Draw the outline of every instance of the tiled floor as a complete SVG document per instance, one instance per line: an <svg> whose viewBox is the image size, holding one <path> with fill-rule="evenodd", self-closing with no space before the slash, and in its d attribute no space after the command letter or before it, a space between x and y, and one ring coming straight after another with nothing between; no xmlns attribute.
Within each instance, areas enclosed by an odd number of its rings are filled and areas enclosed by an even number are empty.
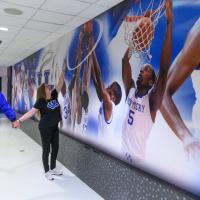
<svg viewBox="0 0 200 200"><path fill-rule="evenodd" d="M11 128L11 123L2 117L0 120L0 199L5 200L73 200L100 200L104 198L102 198L66 168L59 163L58 162L58 166L64 171L64 175L60 177L55 177L55 181L49 181L44 177L42 164L41 157L41 147L36 143L22 131L20 129L16 130Z"/></svg>

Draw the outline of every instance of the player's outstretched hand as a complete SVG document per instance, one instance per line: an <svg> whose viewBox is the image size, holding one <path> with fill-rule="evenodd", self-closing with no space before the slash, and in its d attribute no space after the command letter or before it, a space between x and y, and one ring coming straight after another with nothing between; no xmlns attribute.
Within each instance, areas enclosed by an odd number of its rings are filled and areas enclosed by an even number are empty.
<svg viewBox="0 0 200 200"><path fill-rule="evenodd" d="M173 19L172 3L172 0L165 0L165 13L167 21L172 21Z"/></svg>
<svg viewBox="0 0 200 200"><path fill-rule="evenodd" d="M192 136L189 136L189 135L185 137L184 136L183 143L184 150L188 159L197 159L200 154L200 140L199 140L196 138Z"/></svg>

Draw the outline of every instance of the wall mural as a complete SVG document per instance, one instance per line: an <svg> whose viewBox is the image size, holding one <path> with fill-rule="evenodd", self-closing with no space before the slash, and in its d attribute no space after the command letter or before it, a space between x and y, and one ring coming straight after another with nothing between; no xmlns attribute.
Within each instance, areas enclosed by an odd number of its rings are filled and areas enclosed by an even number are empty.
<svg viewBox="0 0 200 200"><path fill-rule="evenodd" d="M66 67L64 84L59 97L62 115L61 130L81 140L99 148L118 158L187 190L195 194L200 195L200 109L200 73L199 68L200 58L199 54L200 48L200 0L190 1L173 0L173 10L170 6L171 0L148 1L142 0L129 0L121 3L97 17L86 23L13 66L13 106L18 112L23 113L27 111L35 104L37 87L42 83L54 85L59 81L59 76L65 62ZM169 34L172 29L172 40ZM173 48L171 49L171 39Z"/></svg>

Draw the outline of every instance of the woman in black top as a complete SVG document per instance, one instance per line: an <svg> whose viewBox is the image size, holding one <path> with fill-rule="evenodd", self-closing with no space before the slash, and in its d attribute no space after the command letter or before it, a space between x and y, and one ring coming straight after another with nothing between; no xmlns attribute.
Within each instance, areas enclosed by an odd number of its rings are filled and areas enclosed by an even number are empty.
<svg viewBox="0 0 200 200"><path fill-rule="evenodd" d="M52 85L43 84L38 87L37 92L37 100L35 104L32 109L17 120L14 125L15 128L19 127L22 122L31 117L35 114L39 114L40 118L39 124L39 128L41 136L43 153L42 154L42 159L45 172L45 177L50 180L54 179L52 175L62 175L62 171L57 170L56 167L56 160L58 151L59 143L59 133L58 124L61 120L60 107L60 105L57 98L58 98L58 93L60 92L64 82L64 73L66 69L66 61L63 68L63 69L59 78L59 81L55 89L53 89ZM50 147L51 149L51 154L50 167L49 164L49 159Z"/></svg>

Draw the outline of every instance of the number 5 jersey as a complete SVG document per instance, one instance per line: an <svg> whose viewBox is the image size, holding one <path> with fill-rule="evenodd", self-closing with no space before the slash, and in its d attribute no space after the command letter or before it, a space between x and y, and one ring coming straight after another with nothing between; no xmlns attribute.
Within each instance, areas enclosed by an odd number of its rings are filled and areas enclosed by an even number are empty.
<svg viewBox="0 0 200 200"><path fill-rule="evenodd" d="M144 159L145 157L146 142L150 133L153 123L150 112L149 101L149 94L147 94L140 98L140 97L135 98L135 93L136 89L135 88L131 88L128 95L126 100L125 111L125 119L123 123L122 130L122 150L124 155L129 155L132 159L136 158L137 159Z"/></svg>

